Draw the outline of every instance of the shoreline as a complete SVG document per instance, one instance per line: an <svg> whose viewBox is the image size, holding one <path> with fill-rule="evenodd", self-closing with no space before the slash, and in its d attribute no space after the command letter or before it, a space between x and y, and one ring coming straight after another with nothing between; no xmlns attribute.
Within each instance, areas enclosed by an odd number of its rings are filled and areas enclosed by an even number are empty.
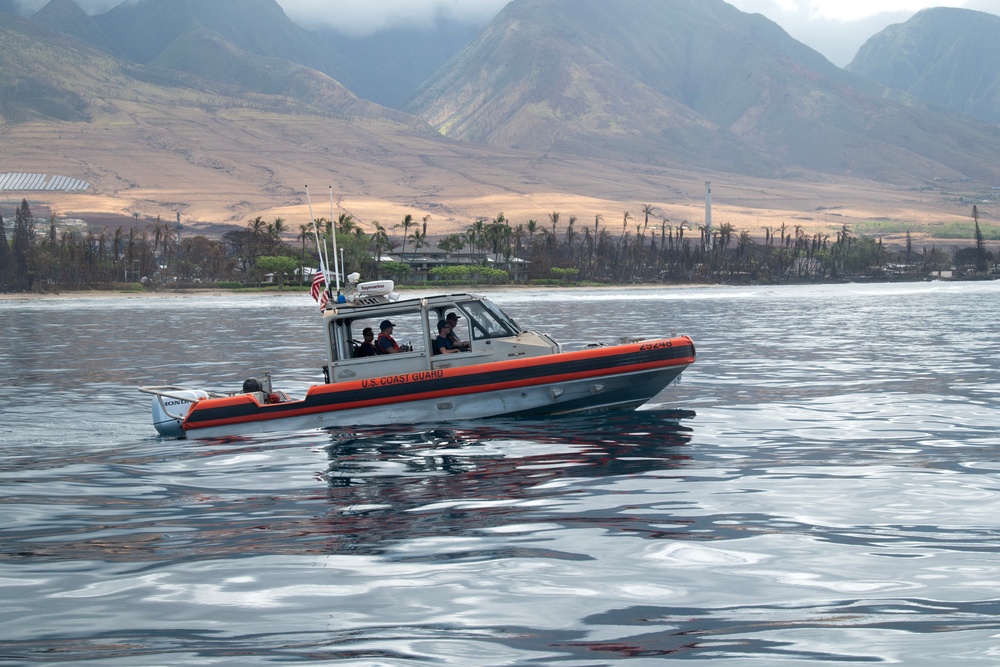
<svg viewBox="0 0 1000 667"><path fill-rule="evenodd" d="M214 297L243 295L285 297L302 296L310 296L309 291L304 289L294 290L214 289L191 289L144 291L106 290L70 290L58 292L34 293L0 293L0 301L46 300L96 298L185 298L210 296ZM501 285L479 286L452 286L441 289L416 287L407 287L400 290L400 294L431 292L464 293L484 293L502 291L535 291L548 290L571 291L606 291L626 289L633 290L684 289L714 287L725 287L719 284L682 283L678 284L610 285L584 286L553 286Z"/></svg>
<svg viewBox="0 0 1000 667"><path fill-rule="evenodd" d="M186 289L172 290L137 291L119 290L69 290L60 292L32 293L0 293L0 301L63 300L120 298L124 299L216 297L231 296L286 297L310 296L308 289L278 290L253 288L239 289L216 288ZM666 283L660 284L608 285L504 285L425 287L405 286L398 290L401 296L444 293L455 294L465 293L480 294L516 291L543 291L547 290L571 292L588 291L640 291L735 287L757 287L761 285L749 285L714 283ZM939 282L933 279L909 280L833 281L776 283L771 286L786 285L885 284ZM940 281L958 283L991 281L999 278L985 277L965 279L952 279Z"/></svg>

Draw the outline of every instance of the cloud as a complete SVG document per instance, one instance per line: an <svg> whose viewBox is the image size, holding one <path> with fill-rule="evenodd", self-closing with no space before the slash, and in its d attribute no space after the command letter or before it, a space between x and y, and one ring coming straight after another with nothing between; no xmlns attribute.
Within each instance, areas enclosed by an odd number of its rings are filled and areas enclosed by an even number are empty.
<svg viewBox="0 0 1000 667"><path fill-rule="evenodd" d="M121 3L124 0L75 0L77 5L90 15L100 14ZM30 15L36 12L49 3L50 0L14 0L22 13L26 15Z"/></svg>
<svg viewBox="0 0 1000 667"><path fill-rule="evenodd" d="M362 4L354 0L277 0L291 19L306 27L320 26L331 27L341 32L359 35L370 34L382 28L403 26L418 27L431 27L436 19L444 18L472 25L485 25L507 4L508 0L368 0Z"/></svg>
<svg viewBox="0 0 1000 667"><path fill-rule="evenodd" d="M371 34L381 28L398 26L431 27L437 19L444 18L471 25L486 25L510 0L368 0L360 3L356 0L276 0L290 18L304 27L331 27L341 32L359 35ZM123 0L75 0L78 5L90 15L100 14L123 2ZM50 0L15 0L22 14L30 15L42 8Z"/></svg>
<svg viewBox="0 0 1000 667"><path fill-rule="evenodd" d="M969 0L966 4L968 8L988 13L1000 15L1000 0Z"/></svg>
<svg viewBox="0 0 1000 667"><path fill-rule="evenodd" d="M818 51L835 64L842 67L850 62L864 42L891 24L904 22L922 8L941 6L962 7L1000 14L1000 0L727 0L743 12L762 14L778 24L795 39Z"/></svg>

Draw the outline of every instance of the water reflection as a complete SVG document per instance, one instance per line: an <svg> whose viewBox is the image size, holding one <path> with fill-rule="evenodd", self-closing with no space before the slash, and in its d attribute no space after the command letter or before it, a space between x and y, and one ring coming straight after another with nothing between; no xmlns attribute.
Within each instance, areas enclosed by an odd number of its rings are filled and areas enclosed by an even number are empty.
<svg viewBox="0 0 1000 667"><path fill-rule="evenodd" d="M325 477L329 485L330 506L327 516L331 552L344 548L381 550L386 545L431 536L462 535L519 521L539 521L548 506L567 494L567 484L588 478L609 478L682 468L689 459L683 450L693 431L680 421L694 416L690 411L650 411L561 418L558 429L553 429L553 420L485 422L458 424L425 430L383 429L330 434L331 444L325 448L330 461Z"/></svg>
<svg viewBox="0 0 1000 667"><path fill-rule="evenodd" d="M345 433L331 432L331 443L326 449L331 461L329 479L331 486L343 486L368 481L372 477L391 477L440 472L452 474L468 472L491 461L496 465L508 465L510 473L534 467L586 467L589 471L574 470L574 474L609 476L638 473L668 465L686 458L669 448L686 444L690 440L692 429L681 422L696 416L692 410L658 410L631 412L614 412L536 420L499 420L454 424L417 432L409 428L383 428ZM515 459L508 458L513 452L524 455Z"/></svg>
<svg viewBox="0 0 1000 667"><path fill-rule="evenodd" d="M604 479L682 468L688 460L685 448L693 430L682 422L694 416L690 412L650 411L564 418L554 430L555 420L475 422L418 430L405 428L303 433L209 441L184 441L153 439L119 451L71 452L57 448L11 467L0 466L0 479L15 483L0 493L0 503L16 509L20 521L5 528L0 559L61 560L160 561L224 558L237 554L381 553L404 541L434 536L466 534L511 522L536 520L572 486L587 478ZM324 454L326 468L307 463L310 450Z"/></svg>

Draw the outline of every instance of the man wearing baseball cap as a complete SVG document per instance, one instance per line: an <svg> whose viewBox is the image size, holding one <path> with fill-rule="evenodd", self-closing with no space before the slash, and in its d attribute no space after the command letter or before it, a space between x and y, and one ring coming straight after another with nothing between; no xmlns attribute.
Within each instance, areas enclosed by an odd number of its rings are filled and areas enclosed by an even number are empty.
<svg viewBox="0 0 1000 667"><path fill-rule="evenodd" d="M446 315L446 320L449 326L448 339L456 350L468 350L470 347L470 342L462 341L455 331L458 323L459 316L453 310Z"/></svg>
<svg viewBox="0 0 1000 667"><path fill-rule="evenodd" d="M437 323L438 335L434 343L434 354L446 354L460 351L454 347L448 337L451 332L451 327L449 323L446 319L442 319Z"/></svg>
<svg viewBox="0 0 1000 667"><path fill-rule="evenodd" d="M381 322L380 327L380 333L377 340L377 346L379 354L394 354L402 351L392 336L394 325L390 320L386 319Z"/></svg>

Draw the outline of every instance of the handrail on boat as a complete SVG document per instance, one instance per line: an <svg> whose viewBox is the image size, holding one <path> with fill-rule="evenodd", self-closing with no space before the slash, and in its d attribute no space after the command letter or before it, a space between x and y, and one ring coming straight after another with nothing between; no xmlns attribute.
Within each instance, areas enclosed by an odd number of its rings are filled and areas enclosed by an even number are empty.
<svg viewBox="0 0 1000 667"><path fill-rule="evenodd" d="M220 398L232 395L223 393L192 389L184 387L168 385L158 386L148 386L139 385L138 391L155 396L164 415L179 422L183 421L186 415L172 411L164 399L172 399L178 401L183 405L193 404L205 398Z"/></svg>
<svg viewBox="0 0 1000 667"><path fill-rule="evenodd" d="M200 390L196 390L186 387L166 385L162 386L149 386L139 385L137 388L140 392L167 398L171 398L188 402L194 402L201 399L192 399L191 396L179 394L173 392L196 391L202 391L207 394L209 398L219 398L228 396L233 394Z"/></svg>

